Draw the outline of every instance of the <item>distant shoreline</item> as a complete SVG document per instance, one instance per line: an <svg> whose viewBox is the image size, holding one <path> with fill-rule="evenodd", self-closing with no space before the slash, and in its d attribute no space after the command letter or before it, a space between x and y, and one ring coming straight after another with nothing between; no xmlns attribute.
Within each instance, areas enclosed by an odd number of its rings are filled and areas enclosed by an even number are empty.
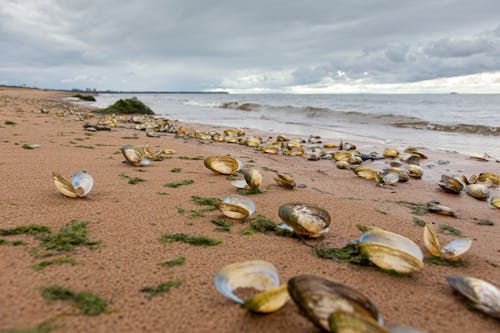
<svg viewBox="0 0 500 333"><path fill-rule="evenodd" d="M75 93L100 94L229 94L229 92L223 91L218 92L192 91L126 91L104 90L91 90L93 91L78 89L59 89L31 87L20 86L14 85L0 85L0 88L4 87L7 88L33 89L47 91L53 91Z"/></svg>

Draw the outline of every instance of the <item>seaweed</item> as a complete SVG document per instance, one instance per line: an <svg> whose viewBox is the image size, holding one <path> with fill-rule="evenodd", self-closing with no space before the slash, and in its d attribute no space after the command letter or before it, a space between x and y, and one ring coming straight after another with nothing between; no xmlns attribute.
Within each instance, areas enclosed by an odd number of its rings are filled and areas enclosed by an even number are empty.
<svg viewBox="0 0 500 333"><path fill-rule="evenodd" d="M278 170L274 169L264 166L263 168L262 166L262 170L269 172L279 173L278 172Z"/></svg>
<svg viewBox="0 0 500 333"><path fill-rule="evenodd" d="M2 332L7 333L48 333L54 330L59 328L60 326L49 321L46 321L39 324L33 328L23 329L19 329L13 328L4 330L4 332L2 329Z"/></svg>
<svg viewBox="0 0 500 333"><path fill-rule="evenodd" d="M17 123L13 121L7 120L3 123L6 125L17 125Z"/></svg>
<svg viewBox="0 0 500 333"><path fill-rule="evenodd" d="M145 180L138 177L133 177L128 179L128 184L130 184L134 185L140 182L144 182Z"/></svg>
<svg viewBox="0 0 500 333"><path fill-rule="evenodd" d="M181 156L177 158L180 158L178 159L185 160L204 160L204 157L202 156L189 157L187 156Z"/></svg>
<svg viewBox="0 0 500 333"><path fill-rule="evenodd" d="M158 192L157 193L157 194L162 196L169 195L169 193L162 191Z"/></svg>
<svg viewBox="0 0 500 333"><path fill-rule="evenodd" d="M474 223L478 225L489 226L493 226L494 224L494 222L490 220L486 219L474 219Z"/></svg>
<svg viewBox="0 0 500 333"><path fill-rule="evenodd" d="M459 261L451 261L438 257L431 257L423 259L426 264L427 263L435 265L451 267L468 267L469 263L466 261L461 260Z"/></svg>
<svg viewBox="0 0 500 333"><path fill-rule="evenodd" d="M175 258L175 259L158 263L159 266L166 267L172 267L182 265L185 263L185 257L181 256L179 256Z"/></svg>
<svg viewBox="0 0 500 333"><path fill-rule="evenodd" d="M204 206L208 206L203 210L208 211L212 211L217 209L216 204L221 201L219 198L214 198L197 196L195 195L196 196L191 196L192 201L199 205Z"/></svg>
<svg viewBox="0 0 500 333"><path fill-rule="evenodd" d="M242 235L246 236L255 234L255 230L254 230L251 228L246 228L241 230L240 229L239 234Z"/></svg>
<svg viewBox="0 0 500 333"><path fill-rule="evenodd" d="M296 236L294 232L290 230L281 228L270 219L263 215L259 215L258 215L250 221L250 229L255 232L266 233L273 233L278 236L285 237L294 237Z"/></svg>
<svg viewBox="0 0 500 333"><path fill-rule="evenodd" d="M106 311L107 305L106 301L99 297L89 292L85 291L79 292L75 292L71 290L61 286L57 285L52 285L52 286L41 288L40 291L43 298L49 303L56 300L68 300L73 302L76 307L80 310L82 314L90 316L95 316L100 314Z"/></svg>
<svg viewBox="0 0 500 333"><path fill-rule="evenodd" d="M182 281L180 280L172 280L174 281L170 281L162 283L161 283L154 287L145 287L141 289L140 288L140 292L146 293L148 294L147 298L150 300L154 297L163 293L164 293L168 292L171 288L175 287L179 287L182 283Z"/></svg>
<svg viewBox="0 0 500 333"><path fill-rule="evenodd" d="M95 110L94 113L103 114L139 114L154 115L154 112L145 104L134 97L130 99L121 99L114 103L114 104L102 109Z"/></svg>
<svg viewBox="0 0 500 333"><path fill-rule="evenodd" d="M177 182L167 183L163 185L164 187L175 188L182 186L187 185L193 184L195 182L191 179L186 179Z"/></svg>
<svg viewBox="0 0 500 333"><path fill-rule="evenodd" d="M52 260L48 260L40 262L32 266L33 270L41 270L46 267L55 264L69 263L73 266L77 264L75 260L73 258L69 257L60 257L62 258L57 258Z"/></svg>
<svg viewBox="0 0 500 333"><path fill-rule="evenodd" d="M230 232L231 223L229 221L222 219L212 219L211 222L213 224L217 226L217 227L215 230L215 231L220 232Z"/></svg>
<svg viewBox="0 0 500 333"><path fill-rule="evenodd" d="M357 244L349 243L342 248L330 248L318 245L313 248L313 254L318 257L329 259L334 259L340 262L346 262L359 265L366 266L371 266L372 264L367 255L361 253L356 245Z"/></svg>
<svg viewBox="0 0 500 333"><path fill-rule="evenodd" d="M34 224L29 225L16 227L9 229L0 229L0 235L4 236L13 235L26 234L31 235L35 235L45 233L50 233L51 231L49 227L35 224Z"/></svg>
<svg viewBox="0 0 500 333"><path fill-rule="evenodd" d="M205 237L203 236L199 236L189 235L181 233L177 233L175 234L163 234L160 238L161 241L165 243L170 243L180 241L191 245L198 246L214 246L219 245L222 241Z"/></svg>
<svg viewBox="0 0 500 333"><path fill-rule="evenodd" d="M411 209L412 213L419 216L427 214L429 212L428 207L428 203L415 203L407 201L396 201L396 203L400 204L410 209Z"/></svg>
<svg viewBox="0 0 500 333"><path fill-rule="evenodd" d="M79 98L80 100L89 101L96 101L95 97L91 95L76 94L71 97Z"/></svg>
<svg viewBox="0 0 500 333"><path fill-rule="evenodd" d="M426 222L425 221L414 216L413 219L414 225L417 226L421 227L425 227Z"/></svg>
<svg viewBox="0 0 500 333"><path fill-rule="evenodd" d="M174 168L169 171L175 173L179 173L183 170L180 168Z"/></svg>
<svg viewBox="0 0 500 333"><path fill-rule="evenodd" d="M191 219L202 217L204 217L204 211L202 210L191 210L190 209L188 218Z"/></svg>
<svg viewBox="0 0 500 333"><path fill-rule="evenodd" d="M440 227L439 232L445 234L459 236L463 235L461 234L463 233L459 230L455 228L448 225L442 224L440 224Z"/></svg>

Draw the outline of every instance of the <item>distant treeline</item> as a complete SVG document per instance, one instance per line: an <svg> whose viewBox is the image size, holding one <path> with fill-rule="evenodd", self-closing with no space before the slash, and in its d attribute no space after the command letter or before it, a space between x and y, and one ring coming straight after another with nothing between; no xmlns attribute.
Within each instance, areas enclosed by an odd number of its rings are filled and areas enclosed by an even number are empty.
<svg viewBox="0 0 500 333"><path fill-rule="evenodd" d="M70 89L41 88L35 87L31 87L24 85L7 85L3 84L5 85L0 85L0 87L17 88L33 89L58 91L67 92L78 93L95 94L102 93L125 94L230 94L227 92L222 91L220 92L215 92L193 91L125 91L103 90L94 90L78 89L74 88L69 90Z"/></svg>

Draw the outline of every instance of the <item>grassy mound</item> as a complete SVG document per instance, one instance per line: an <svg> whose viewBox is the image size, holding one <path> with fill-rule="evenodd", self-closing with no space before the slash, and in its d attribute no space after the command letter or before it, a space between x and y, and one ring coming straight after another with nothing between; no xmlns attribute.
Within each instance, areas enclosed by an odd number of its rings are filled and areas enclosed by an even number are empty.
<svg viewBox="0 0 500 333"><path fill-rule="evenodd" d="M73 97L78 98L81 100L88 101L96 101L95 97L91 95L84 95L80 94L76 94L74 95L73 96Z"/></svg>
<svg viewBox="0 0 500 333"><path fill-rule="evenodd" d="M154 115L154 112L146 105L134 97L130 99L121 99L116 102L112 105L107 107L108 108L101 109L94 111L94 113L107 114L139 114Z"/></svg>

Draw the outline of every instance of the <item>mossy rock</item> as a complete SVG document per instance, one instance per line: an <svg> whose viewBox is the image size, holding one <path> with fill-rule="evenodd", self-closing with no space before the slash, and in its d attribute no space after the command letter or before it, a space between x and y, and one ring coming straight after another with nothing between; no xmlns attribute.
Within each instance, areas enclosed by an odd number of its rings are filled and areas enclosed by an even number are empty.
<svg viewBox="0 0 500 333"><path fill-rule="evenodd" d="M73 96L73 97L78 98L81 100L88 101L96 101L95 97L91 95L84 95L80 94L76 94L74 95Z"/></svg>
<svg viewBox="0 0 500 333"><path fill-rule="evenodd" d="M94 113L107 114L139 114L154 115L154 112L146 105L134 97L130 99L121 99L116 102L112 105L107 107L107 108L95 110Z"/></svg>

